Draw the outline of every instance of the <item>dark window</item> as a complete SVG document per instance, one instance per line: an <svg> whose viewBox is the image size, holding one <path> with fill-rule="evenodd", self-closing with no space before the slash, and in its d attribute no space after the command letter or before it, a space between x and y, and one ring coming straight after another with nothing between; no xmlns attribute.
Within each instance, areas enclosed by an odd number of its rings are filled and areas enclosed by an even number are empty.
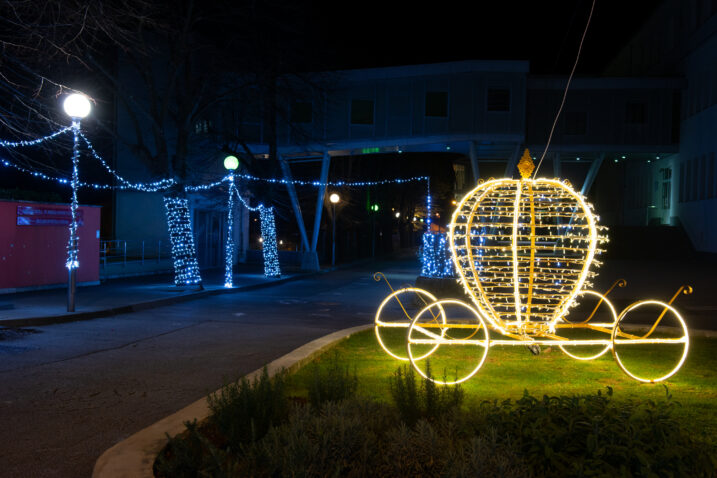
<svg viewBox="0 0 717 478"><path fill-rule="evenodd" d="M432 117L442 117L444 118L448 116L448 92L433 92L426 92L425 99L425 116Z"/></svg>
<svg viewBox="0 0 717 478"><path fill-rule="evenodd" d="M688 172L689 180L689 200L694 201L698 199L698 184L697 163L697 159L693 159L689 161L688 166L689 174Z"/></svg>
<svg viewBox="0 0 717 478"><path fill-rule="evenodd" d="M686 165L683 160L680 165L680 183L679 198L679 202L685 202L686 198Z"/></svg>
<svg viewBox="0 0 717 478"><path fill-rule="evenodd" d="M487 111L510 111L510 89L487 89L487 101L486 103Z"/></svg>
<svg viewBox="0 0 717 478"><path fill-rule="evenodd" d="M707 176L708 184L708 197L713 199L716 195L715 184L716 177L715 176L715 153L713 152L709 154L709 159L708 166L709 168Z"/></svg>
<svg viewBox="0 0 717 478"><path fill-rule="evenodd" d="M291 111L291 123L311 123L313 118L312 117L312 104L309 102L301 101L297 101L293 103Z"/></svg>
<svg viewBox="0 0 717 478"><path fill-rule="evenodd" d="M351 124L360 124L369 125L374 124L374 102L371 100L363 100L353 99L351 105Z"/></svg>
<svg viewBox="0 0 717 478"><path fill-rule="evenodd" d="M669 209L671 204L671 188L672 168L660 168L660 173L662 181L662 209Z"/></svg>
<svg viewBox="0 0 717 478"><path fill-rule="evenodd" d="M565 113L565 135L585 135L587 126L587 113L583 111L576 111L570 112L571 111Z"/></svg>
<svg viewBox="0 0 717 478"><path fill-rule="evenodd" d="M678 90L674 90L672 100L672 122L671 139L672 143L679 143L680 139L681 115L681 94Z"/></svg>
<svg viewBox="0 0 717 478"><path fill-rule="evenodd" d="M628 124L646 124L646 104L643 102L627 102L626 107L625 122Z"/></svg>
<svg viewBox="0 0 717 478"><path fill-rule="evenodd" d="M707 194L706 188L707 182L707 169L706 165L707 161L707 155L705 154L700 157L699 162L699 172L698 176L699 188L699 199L702 200L707 198L706 194Z"/></svg>

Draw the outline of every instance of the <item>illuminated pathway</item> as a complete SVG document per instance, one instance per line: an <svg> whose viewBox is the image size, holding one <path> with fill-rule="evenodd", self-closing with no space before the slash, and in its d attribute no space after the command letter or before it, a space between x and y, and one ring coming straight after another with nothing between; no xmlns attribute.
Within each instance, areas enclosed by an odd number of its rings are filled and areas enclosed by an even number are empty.
<svg viewBox="0 0 717 478"><path fill-rule="evenodd" d="M217 296L127 315L36 328L41 331L4 344L13 346L0 349L0 421L3 425L0 444L0 477L88 477L98 456L111 445L218 388L225 378L230 379L251 371L309 341L333 331L372 321L375 305L386 292L369 277L378 267L391 271L397 283L415 280L419 265L414 261L369 266L334 272L252 292Z"/></svg>

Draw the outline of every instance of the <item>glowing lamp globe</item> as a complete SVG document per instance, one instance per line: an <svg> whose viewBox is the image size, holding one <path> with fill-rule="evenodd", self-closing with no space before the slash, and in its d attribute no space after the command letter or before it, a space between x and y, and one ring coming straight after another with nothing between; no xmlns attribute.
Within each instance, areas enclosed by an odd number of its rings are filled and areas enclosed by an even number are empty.
<svg viewBox="0 0 717 478"><path fill-rule="evenodd" d="M480 184L461 199L453 215L449 238L454 262L464 288L476 306L496 328L505 332L529 334L548 330L567 313L577 295L595 273L590 270L599 242L605 239L598 234L599 227L590 206L580 194L573 190L568 182L555 179L532 179L533 164L527 149L518 166L522 179L505 178L489 180Z"/></svg>
<svg viewBox="0 0 717 478"><path fill-rule="evenodd" d="M64 100L63 107L66 114L72 118L82 119L89 115L91 108L91 104L89 100L84 94L75 93L70 95Z"/></svg>
<svg viewBox="0 0 717 478"><path fill-rule="evenodd" d="M235 156L231 155L230 155L226 157L225 158L223 164L225 168L226 169L232 171L237 169L239 164L238 160Z"/></svg>
<svg viewBox="0 0 717 478"><path fill-rule="evenodd" d="M332 193L329 198L330 202L333 204L335 204L339 202L340 198L338 194L336 193Z"/></svg>

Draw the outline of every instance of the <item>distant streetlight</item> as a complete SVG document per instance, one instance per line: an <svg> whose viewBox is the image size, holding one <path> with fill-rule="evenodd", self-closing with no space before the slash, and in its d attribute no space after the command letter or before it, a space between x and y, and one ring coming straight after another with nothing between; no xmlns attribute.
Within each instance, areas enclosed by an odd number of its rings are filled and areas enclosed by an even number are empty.
<svg viewBox="0 0 717 478"><path fill-rule="evenodd" d="M223 164L226 170L232 171L232 172L238 168L238 164L239 164L238 160L235 156L231 155L225 157Z"/></svg>
<svg viewBox="0 0 717 478"><path fill-rule="evenodd" d="M336 193L332 193L329 198L332 205L332 258L331 262L332 268L335 264L335 256L336 234L336 205L340 200L340 196Z"/></svg>
<svg viewBox="0 0 717 478"><path fill-rule="evenodd" d="M77 195L78 181L80 124L81 120L88 116L91 110L91 104L86 95L75 93L68 96L63 103L63 108L66 114L71 118L73 134L73 152L72 159L73 167L71 185L72 189L71 212L71 220L68 244L68 256L66 264L68 271L68 283L67 312L75 312L75 298L76 292L77 270L79 266L78 233L77 214L78 204Z"/></svg>
<svg viewBox="0 0 717 478"><path fill-rule="evenodd" d="M401 213L398 210L395 214L395 216L397 219L400 218Z"/></svg>

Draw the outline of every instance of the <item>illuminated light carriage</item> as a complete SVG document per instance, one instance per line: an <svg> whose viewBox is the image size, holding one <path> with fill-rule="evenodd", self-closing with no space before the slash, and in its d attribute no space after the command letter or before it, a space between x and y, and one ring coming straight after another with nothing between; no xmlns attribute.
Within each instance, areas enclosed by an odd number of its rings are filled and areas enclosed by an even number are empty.
<svg viewBox="0 0 717 478"><path fill-rule="evenodd" d="M593 360L611 351L619 367L630 377L643 382L658 382L673 376L685 361L689 346L689 337L685 321L671 304L681 293L691 294L691 286L681 286L668 303L655 300L644 300L632 303L618 314L607 296L615 286L624 287L627 282L618 279L604 294L587 288L597 273L590 268L599 265L594 256L602 251L597 247L607 241L589 203L566 182L555 179L530 179L534 167L527 149L518 165L522 179L498 179L481 182L459 202L453 214L449 230L449 241L452 258L462 284L473 305L454 299L438 299L428 291L414 287L393 289L381 272L374 274L374 280L384 279L392 292L380 305L375 315L375 333L380 345L391 357L410 362L422 377L429 377L419 364L442 347L475 347L475 367L463 371L452 381L430 378L438 384L453 384L468 380L484 365L490 347L526 345L538 352L540 346L556 346L570 357L582 360ZM669 372L656 376L634 373L618 353L618 346L646 345L664 347L669 344L679 350ZM383 336L390 329L406 329L406 355L391 350ZM577 321L573 317L578 300L591 297L598 303ZM643 324L628 326L625 320L630 314L642 318ZM401 316L398 320L382 318L393 306ZM663 327L665 318L671 316L677 327ZM593 319L605 316L609 319L598 322ZM458 314L448 314L455 309L462 311ZM418 312L408 312L413 306Z"/></svg>

